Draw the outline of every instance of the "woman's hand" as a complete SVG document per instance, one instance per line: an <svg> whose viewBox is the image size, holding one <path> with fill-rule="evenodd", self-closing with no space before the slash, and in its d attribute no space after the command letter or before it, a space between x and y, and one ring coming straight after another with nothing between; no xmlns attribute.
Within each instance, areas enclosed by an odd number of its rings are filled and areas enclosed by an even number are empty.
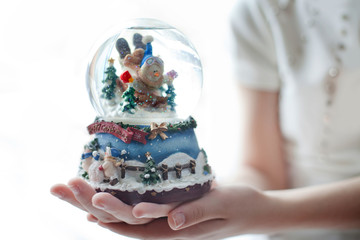
<svg viewBox="0 0 360 240"><path fill-rule="evenodd" d="M150 217L136 218L133 214L134 209L136 214L142 214L142 209L138 210L132 206L126 204L108 193L96 193L94 189L82 179L78 178L69 181L68 185L60 184L54 185L51 189L51 193L54 195L78 208L88 212L88 220L93 222L112 223L141 224L147 224L155 218L166 216L171 209L172 209L179 204L162 205L147 203L142 203L142 208L146 208L149 211L155 211Z"/></svg>
<svg viewBox="0 0 360 240"><path fill-rule="evenodd" d="M248 233L261 232L271 229L275 225L270 216L276 213L272 205L273 203L270 198L259 191L247 186L233 186L229 187L220 187L214 188L202 198L181 204L176 208L168 213L168 218L160 218L142 225L131 225L124 223L105 223L101 221L98 222L100 226L107 228L121 235L125 235L131 237L145 239L219 239L240 234ZM136 205L132 212L139 219L152 219L163 215L165 211L156 208L162 205L151 204L152 208L148 208L148 203L141 203Z"/></svg>

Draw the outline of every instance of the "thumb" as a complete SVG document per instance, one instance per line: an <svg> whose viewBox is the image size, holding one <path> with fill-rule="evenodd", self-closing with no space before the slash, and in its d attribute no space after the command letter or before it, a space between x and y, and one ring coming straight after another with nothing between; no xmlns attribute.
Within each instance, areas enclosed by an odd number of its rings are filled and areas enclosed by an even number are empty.
<svg viewBox="0 0 360 240"><path fill-rule="evenodd" d="M223 201L219 198L218 194L214 193L216 191L211 191L210 193L199 199L189 202L183 204L178 207L170 212L168 216L168 224L173 230L177 230L185 228L208 220L215 219L223 218L224 211L224 204L220 203Z"/></svg>
<svg viewBox="0 0 360 240"><path fill-rule="evenodd" d="M146 202L142 202L136 205L135 205L132 211L132 214L137 218L159 218L168 216L168 213L173 209L179 205L179 203L163 204L158 204Z"/></svg>

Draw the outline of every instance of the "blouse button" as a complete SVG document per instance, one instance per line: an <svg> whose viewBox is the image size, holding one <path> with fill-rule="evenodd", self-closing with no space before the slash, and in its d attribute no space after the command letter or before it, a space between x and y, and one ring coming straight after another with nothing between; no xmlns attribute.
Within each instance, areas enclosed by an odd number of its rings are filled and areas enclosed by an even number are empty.
<svg viewBox="0 0 360 240"><path fill-rule="evenodd" d="M338 45L338 49L343 51L344 49L345 51L345 45L343 43L339 43Z"/></svg>
<svg viewBox="0 0 360 240"><path fill-rule="evenodd" d="M334 67L331 67L328 72L328 75L333 78L337 76L339 72L338 68Z"/></svg>
<svg viewBox="0 0 360 240"><path fill-rule="evenodd" d="M285 10L287 8L289 4L289 0L279 0L278 2L278 6L281 10Z"/></svg>
<svg viewBox="0 0 360 240"><path fill-rule="evenodd" d="M341 16L344 21L348 21L349 20L349 16L346 14L344 14Z"/></svg>

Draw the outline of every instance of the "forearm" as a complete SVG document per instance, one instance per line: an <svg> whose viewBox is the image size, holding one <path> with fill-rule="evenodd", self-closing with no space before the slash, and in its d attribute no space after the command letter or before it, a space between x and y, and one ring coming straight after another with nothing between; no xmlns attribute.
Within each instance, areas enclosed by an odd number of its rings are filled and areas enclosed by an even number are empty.
<svg viewBox="0 0 360 240"><path fill-rule="evenodd" d="M242 98L241 105L241 115L245 117L239 122L240 130L239 156L238 177L238 182L246 183L259 189L266 190L284 189L288 188L288 169L283 147L283 139L279 124L278 108L279 104L279 97L278 93L272 92L256 91L244 88L241 88L241 94Z"/></svg>
<svg viewBox="0 0 360 240"><path fill-rule="evenodd" d="M263 192L270 198L270 207L274 208L273 217L273 221L277 223L280 229L323 228L334 228L339 229L356 228L360 228L360 177L351 179L340 182L290 190L272 191Z"/></svg>
<svg viewBox="0 0 360 240"><path fill-rule="evenodd" d="M233 180L232 178L232 182L235 182L249 185L257 189L264 190L278 189L272 183L268 177L262 172L260 170L245 164L242 164L239 168L239 170L237 174Z"/></svg>
<svg viewBox="0 0 360 240"><path fill-rule="evenodd" d="M287 176L283 171L279 171L278 176L277 174L276 178L273 177L265 171L245 163L238 163L241 165L237 166L238 170L235 176L228 176L230 177L223 182L228 183L231 185L235 183L244 184L248 185L260 190L275 190L286 189L289 187Z"/></svg>

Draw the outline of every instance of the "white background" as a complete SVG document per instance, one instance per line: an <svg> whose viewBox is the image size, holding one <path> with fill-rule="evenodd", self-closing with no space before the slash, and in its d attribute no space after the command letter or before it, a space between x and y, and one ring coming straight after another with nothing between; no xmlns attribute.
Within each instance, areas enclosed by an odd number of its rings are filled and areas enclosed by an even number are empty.
<svg viewBox="0 0 360 240"><path fill-rule="evenodd" d="M158 1L138 0L96 1L90 0L84 1L66 0L60 1L24 0L0 1L0 157L1 161L0 174L1 185L0 210L0 239L108 239L127 239L86 221L86 214L55 198L48 192L52 184L65 183L76 174L82 148L89 138L85 128L95 119L95 112L88 98L85 85L85 72L89 52L93 44L104 32L128 19L143 17L157 18L169 23L184 33L195 46L202 60L204 77L204 87L201 102L193 115L198 122L197 133L200 145L207 151L210 162L216 172L219 181L235 171L233 165L236 160L238 139L236 124L238 120L236 90L231 81L229 51L226 38L229 25L228 19L233 0L214 1L204 0Z"/></svg>

